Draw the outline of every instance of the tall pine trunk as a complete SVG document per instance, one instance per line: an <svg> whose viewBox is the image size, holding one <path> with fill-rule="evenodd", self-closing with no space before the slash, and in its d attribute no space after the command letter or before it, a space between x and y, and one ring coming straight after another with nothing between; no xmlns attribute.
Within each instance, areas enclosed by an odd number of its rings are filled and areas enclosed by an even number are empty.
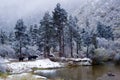
<svg viewBox="0 0 120 80"><path fill-rule="evenodd" d="M89 46L87 44L87 48L86 57L89 57Z"/></svg>
<svg viewBox="0 0 120 80"><path fill-rule="evenodd" d="M44 48L44 57L47 58L48 58L50 53L50 49L49 46L46 45Z"/></svg>
<svg viewBox="0 0 120 80"><path fill-rule="evenodd" d="M77 45L76 43L77 47L76 45L77 49L76 53L77 51L77 59L79 56L78 57L79 53L79 50L81 50L81 46L80 42L77 41Z"/></svg>
<svg viewBox="0 0 120 80"><path fill-rule="evenodd" d="M72 34L70 35L70 49L71 49L71 52L70 53L71 53L71 57L75 57L73 56ZM71 32L72 33L72 32Z"/></svg>
<svg viewBox="0 0 120 80"><path fill-rule="evenodd" d="M59 56L62 57L64 56L64 31L62 27L60 27L58 32L59 40Z"/></svg>
<svg viewBox="0 0 120 80"><path fill-rule="evenodd" d="M58 35L59 47L59 57L62 57L62 45L61 40L62 42L61 37L61 32L59 28Z"/></svg>
<svg viewBox="0 0 120 80"><path fill-rule="evenodd" d="M76 50L77 54L77 58L79 53L78 50L79 52L79 46L77 41L76 47L78 48Z"/></svg>
<svg viewBox="0 0 120 80"><path fill-rule="evenodd" d="M45 38L46 36L45 41L44 54L45 54L44 57L47 58L49 57L50 51L49 40L50 40L49 35L47 32L48 32L47 29L46 27L46 34Z"/></svg>
<svg viewBox="0 0 120 80"><path fill-rule="evenodd" d="M22 49L21 38L20 40L20 46L19 53L20 51L20 56L22 56Z"/></svg>
<svg viewBox="0 0 120 80"><path fill-rule="evenodd" d="M61 48L62 56L61 57L65 56L64 55L64 30L62 28L61 35L62 33L61 38Z"/></svg>

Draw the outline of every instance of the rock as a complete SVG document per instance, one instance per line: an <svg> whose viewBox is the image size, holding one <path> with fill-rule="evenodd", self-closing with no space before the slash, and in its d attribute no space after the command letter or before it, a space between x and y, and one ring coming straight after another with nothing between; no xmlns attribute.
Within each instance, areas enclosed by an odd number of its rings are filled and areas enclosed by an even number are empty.
<svg viewBox="0 0 120 80"><path fill-rule="evenodd" d="M113 77L111 76L115 76L116 75L111 72L108 72L107 75Z"/></svg>

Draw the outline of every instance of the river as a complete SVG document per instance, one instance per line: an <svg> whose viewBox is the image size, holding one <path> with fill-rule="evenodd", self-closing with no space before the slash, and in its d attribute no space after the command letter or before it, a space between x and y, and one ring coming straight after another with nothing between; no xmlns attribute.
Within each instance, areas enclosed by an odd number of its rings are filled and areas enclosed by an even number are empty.
<svg viewBox="0 0 120 80"><path fill-rule="evenodd" d="M83 66L68 68L55 69L47 70L41 70L38 74L42 76L44 76L51 80L109 80L109 78L107 79L108 78L104 79L99 79L101 78L105 75L109 73L110 72L114 74L120 75L120 66L116 66L112 63L107 63L104 65L89 66ZM115 79L113 80L120 80L120 77L118 76L116 77L119 79L110 78L111 80Z"/></svg>

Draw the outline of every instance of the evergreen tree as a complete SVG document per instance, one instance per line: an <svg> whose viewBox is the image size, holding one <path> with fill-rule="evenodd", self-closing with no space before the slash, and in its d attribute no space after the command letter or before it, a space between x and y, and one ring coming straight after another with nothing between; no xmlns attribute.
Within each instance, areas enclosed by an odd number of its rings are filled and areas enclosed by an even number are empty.
<svg viewBox="0 0 120 80"><path fill-rule="evenodd" d="M26 25L25 27L24 23L22 19L19 19L16 24L15 29L15 37L17 44L16 43L17 47L16 45L18 53L20 53L21 56L22 53L22 47L25 47L28 43L28 34L26 34Z"/></svg>
<svg viewBox="0 0 120 80"><path fill-rule="evenodd" d="M70 50L71 56L72 58L73 56L73 41L77 42L76 43L77 53L78 55L78 51L80 48L81 39L80 35L79 31L80 33L79 28L77 24L78 21L76 17L74 18L71 16L70 15L68 22L68 37L67 35L68 38L67 43L69 44L70 48L71 52Z"/></svg>
<svg viewBox="0 0 120 80"><path fill-rule="evenodd" d="M13 31L11 32L10 32L8 37L9 41L9 43L11 46L13 42L14 44L15 39L15 35Z"/></svg>
<svg viewBox="0 0 120 80"><path fill-rule="evenodd" d="M5 44L7 41L7 36L5 32L1 30L0 35L0 42L1 44Z"/></svg>
<svg viewBox="0 0 120 80"><path fill-rule="evenodd" d="M69 38L68 39L68 43L70 43L70 48L71 52L70 50L71 56L72 58L73 56L73 33L74 25L74 21L72 16L70 16L68 22L68 26L69 30L68 28L68 34Z"/></svg>
<svg viewBox="0 0 120 80"><path fill-rule="evenodd" d="M102 37L106 39L113 39L113 32L110 26L108 26L104 25L99 22L97 24L97 31L98 37Z"/></svg>
<svg viewBox="0 0 120 80"><path fill-rule="evenodd" d="M59 44L59 54L60 52L59 56L61 56L59 57L64 56L64 29L67 22L67 13L62 7L61 9L61 5L59 3L55 6L57 7L54 9L53 15L53 19L54 25L56 28L57 35L57 39Z"/></svg>
<svg viewBox="0 0 120 80"><path fill-rule="evenodd" d="M77 51L76 51L78 55L78 51L81 50L81 34L78 24L77 26L78 20L75 16L74 19L74 23L75 29L73 35L74 33L74 38L76 42L76 46L77 50L76 48Z"/></svg>
<svg viewBox="0 0 120 80"><path fill-rule="evenodd" d="M37 45L37 42L39 34L39 29L37 25L38 24L33 25L35 26L31 25L28 33L29 33L30 41L30 45L33 45L31 46L36 45Z"/></svg>
<svg viewBox="0 0 120 80"><path fill-rule="evenodd" d="M92 36L92 43L94 46L96 50L98 48L98 44L96 43L98 43L97 38L97 34L93 33Z"/></svg>
<svg viewBox="0 0 120 80"><path fill-rule="evenodd" d="M89 23L88 19L86 19L86 26L84 30L83 28L82 35L82 39L83 43L87 48L87 53L86 51L87 58L89 55L89 51L88 53L90 44L92 44L92 31L90 30Z"/></svg>
<svg viewBox="0 0 120 80"><path fill-rule="evenodd" d="M54 42L54 37L53 39L55 32L55 28L53 26L53 22L52 18L48 12L46 12L43 18L40 23L41 25L39 29L40 31L40 40L41 38L40 44L43 45L44 51L45 58L46 57L48 57L50 52L50 49L54 44L53 40Z"/></svg>

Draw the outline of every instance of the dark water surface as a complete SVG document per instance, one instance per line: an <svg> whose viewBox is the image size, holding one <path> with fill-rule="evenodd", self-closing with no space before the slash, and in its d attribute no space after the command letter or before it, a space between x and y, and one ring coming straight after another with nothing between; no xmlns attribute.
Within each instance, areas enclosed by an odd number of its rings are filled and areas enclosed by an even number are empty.
<svg viewBox="0 0 120 80"><path fill-rule="evenodd" d="M84 66L69 68L54 69L52 70L41 70L39 73L39 75L47 77L49 79L54 80L58 80L56 79L61 80L101 80L103 79L98 79L109 72L114 73L112 74L117 73L120 77L120 66L115 66L115 65L111 63L107 63L104 65L90 66ZM120 78L118 79L120 80Z"/></svg>

